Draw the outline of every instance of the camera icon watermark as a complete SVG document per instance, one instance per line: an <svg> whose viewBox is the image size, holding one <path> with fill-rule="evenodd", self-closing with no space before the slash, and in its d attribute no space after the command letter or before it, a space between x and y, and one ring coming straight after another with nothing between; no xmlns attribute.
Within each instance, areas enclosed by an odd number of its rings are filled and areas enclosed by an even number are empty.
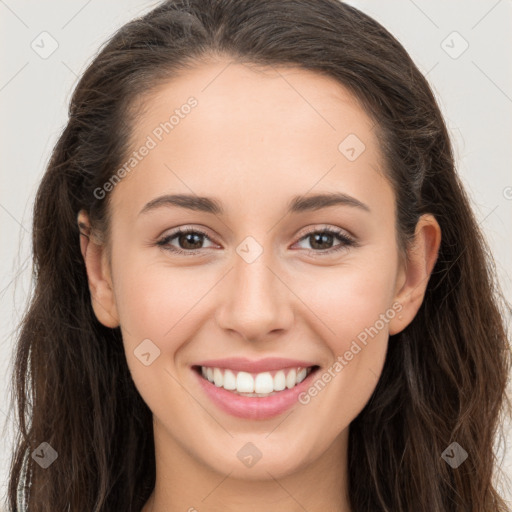
<svg viewBox="0 0 512 512"><path fill-rule="evenodd" d="M237 453L237 457L243 464L249 468L252 468L262 457L262 452L252 443L248 441Z"/></svg>
<svg viewBox="0 0 512 512"><path fill-rule="evenodd" d="M441 43L441 47L445 52L449 56L453 59L457 59L468 49L469 45L468 41L457 31L452 31Z"/></svg>
<svg viewBox="0 0 512 512"><path fill-rule="evenodd" d="M457 442L453 442L445 449L441 455L442 458L454 469L458 467L468 458L468 454Z"/></svg>
<svg viewBox="0 0 512 512"><path fill-rule="evenodd" d="M349 161L353 162L365 151L366 147L365 145L357 135L351 133L338 145L338 149Z"/></svg>
<svg viewBox="0 0 512 512"><path fill-rule="evenodd" d="M44 59L48 59L57 49L59 45L57 41L51 34L46 31L42 31L31 43L31 47L34 52L38 54L40 58Z"/></svg>
<svg viewBox="0 0 512 512"><path fill-rule="evenodd" d="M46 469L58 458L58 454L49 443L43 442L33 451L31 455L34 460L44 469Z"/></svg>
<svg viewBox="0 0 512 512"><path fill-rule="evenodd" d="M146 366L150 365L159 357L161 352L157 345L149 339L145 339L138 345L134 351L134 355Z"/></svg>
<svg viewBox="0 0 512 512"><path fill-rule="evenodd" d="M248 236L237 246L236 250L237 254L243 258L246 263L252 263L263 253L263 249L261 245L252 237Z"/></svg>

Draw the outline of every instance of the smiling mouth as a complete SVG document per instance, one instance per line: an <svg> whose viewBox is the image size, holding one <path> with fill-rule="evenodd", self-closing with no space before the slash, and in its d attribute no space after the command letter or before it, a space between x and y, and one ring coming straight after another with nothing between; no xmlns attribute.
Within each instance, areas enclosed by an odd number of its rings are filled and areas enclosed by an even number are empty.
<svg viewBox="0 0 512 512"><path fill-rule="evenodd" d="M262 398L277 394L288 389L293 389L312 373L316 371L320 368L317 364L309 367L293 367L270 371L257 373L252 373L233 370L226 368L209 367L196 365L191 368L204 379L217 386L238 395L248 397L258 397Z"/></svg>

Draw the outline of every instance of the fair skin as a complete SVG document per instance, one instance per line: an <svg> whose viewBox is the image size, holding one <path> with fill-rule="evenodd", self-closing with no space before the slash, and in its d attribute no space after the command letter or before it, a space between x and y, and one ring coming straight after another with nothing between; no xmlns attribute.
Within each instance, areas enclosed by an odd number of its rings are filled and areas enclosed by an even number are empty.
<svg viewBox="0 0 512 512"><path fill-rule="evenodd" d="M156 457L156 487L142 512L207 511L350 512L347 494L347 453L349 426L371 397L383 368L389 336L400 332L412 321L422 302L440 243L440 228L433 217L425 214L417 225L415 242L408 252L406 266L396 243L394 193L384 173L373 123L346 89L333 80L303 69L264 69L219 60L188 71L151 94L135 126L134 149L139 148L153 130L192 95L199 103L111 192L112 229L109 248L94 237L80 236L95 316L106 326L121 327L127 362L137 389L153 413ZM197 361L235 355L255 359L274 356L298 358L316 362L325 372L365 329L396 304L401 309L308 405L297 403L288 412L267 420L239 419L219 409L202 391L191 368ZM223 204L223 215L196 211L167 205L139 214L144 205L160 195L177 193L213 197ZM348 204L285 214L291 197L339 191L365 204L369 210ZM193 248L178 236L167 244L186 251L198 247L198 254L183 255L164 250L155 243L177 227L200 227L209 237L198 236ZM310 234L336 227L358 243L327 254L342 243L335 236L320 250ZM356 134L367 148L352 162L337 147L348 134ZM144 339L151 339L161 354L147 367L133 353ZM250 235L264 251L249 264L235 250ZM249 441L256 446L263 456L252 468L242 464L236 454ZM81 210L77 221L90 224L86 212Z"/></svg>

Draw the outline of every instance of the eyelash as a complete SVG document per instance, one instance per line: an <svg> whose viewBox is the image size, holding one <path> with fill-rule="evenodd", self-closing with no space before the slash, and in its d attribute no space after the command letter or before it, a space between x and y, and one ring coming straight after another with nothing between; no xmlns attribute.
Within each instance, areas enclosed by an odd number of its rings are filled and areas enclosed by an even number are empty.
<svg viewBox="0 0 512 512"><path fill-rule="evenodd" d="M333 248L324 250L308 250L308 254L315 256L330 255L344 249L357 246L356 241L339 230L332 228L326 228L324 229L311 231L303 236L298 240L299 242L315 234L326 234L335 235L341 243ZM197 228L179 228L179 229L156 242L156 245L165 250L178 254L190 256L194 255L200 252L203 249L185 250L168 245L171 240L182 234L199 234L212 241L207 233Z"/></svg>

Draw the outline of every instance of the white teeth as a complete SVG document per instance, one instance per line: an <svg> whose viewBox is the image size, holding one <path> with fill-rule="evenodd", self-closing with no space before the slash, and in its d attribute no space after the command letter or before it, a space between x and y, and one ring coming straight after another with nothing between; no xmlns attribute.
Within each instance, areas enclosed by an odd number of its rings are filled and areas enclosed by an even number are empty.
<svg viewBox="0 0 512 512"><path fill-rule="evenodd" d="M307 370L306 368L302 368L297 374L296 378L298 383L302 382L306 377L307 375Z"/></svg>
<svg viewBox="0 0 512 512"><path fill-rule="evenodd" d="M224 375L224 380L223 385L224 389L229 390L235 390L236 388L236 377L232 371L230 370L225 370Z"/></svg>
<svg viewBox="0 0 512 512"><path fill-rule="evenodd" d="M254 390L257 393L270 393L274 391L274 384L273 379L270 373L266 372L265 373L261 373L256 376Z"/></svg>
<svg viewBox="0 0 512 512"><path fill-rule="evenodd" d="M222 387L223 385L223 375L222 371L218 368L214 368L213 373L214 380L214 384L218 387Z"/></svg>
<svg viewBox="0 0 512 512"><path fill-rule="evenodd" d="M284 370L280 370L275 374L274 379L274 391L280 391L285 389L286 387L286 378Z"/></svg>
<svg viewBox="0 0 512 512"><path fill-rule="evenodd" d="M296 371L297 370L293 369L292 370L291 369L286 377L286 387L289 388L289 389L294 387L296 383Z"/></svg>
<svg viewBox="0 0 512 512"><path fill-rule="evenodd" d="M245 392L250 393L254 392L254 380L251 374L244 372L238 372L236 382L236 390L239 392Z"/></svg>
<svg viewBox="0 0 512 512"><path fill-rule="evenodd" d="M218 387L222 387L227 390L247 396L267 396L286 389L291 389L304 380L311 373L311 368L295 368L287 370L278 370L273 377L270 372L264 372L254 375L244 371L236 372L228 369L224 369L208 367L201 367L201 373L203 377L213 383Z"/></svg>

